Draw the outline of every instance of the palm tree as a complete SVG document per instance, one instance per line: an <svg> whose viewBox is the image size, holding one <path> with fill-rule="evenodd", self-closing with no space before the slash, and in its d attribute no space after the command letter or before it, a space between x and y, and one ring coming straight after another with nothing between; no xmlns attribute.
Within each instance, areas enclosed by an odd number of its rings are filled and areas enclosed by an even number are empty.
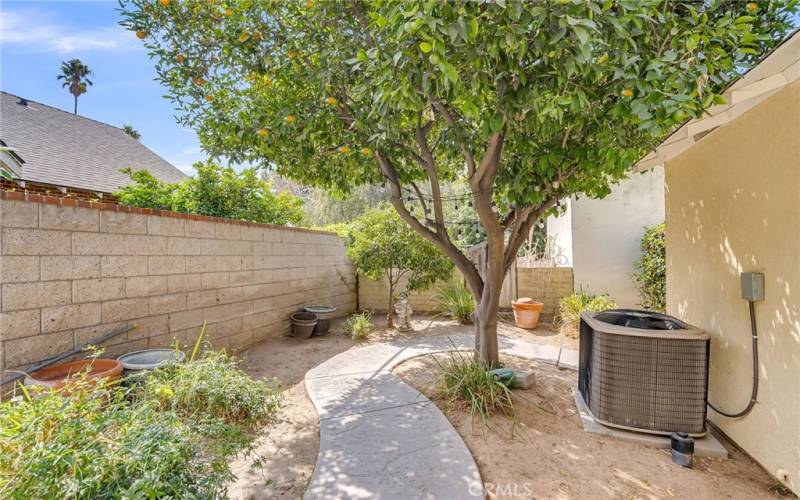
<svg viewBox="0 0 800 500"><path fill-rule="evenodd" d="M77 105L78 97L87 91L87 87L93 84L87 77L93 73L89 68L78 59L73 59L62 63L61 70L62 74L58 75L56 79L64 80L62 87L68 87L69 92L74 96L74 114L77 114Z"/></svg>
<svg viewBox="0 0 800 500"><path fill-rule="evenodd" d="M122 126L122 130L127 134L133 138L138 141L140 139L141 135L139 132L130 125L126 124Z"/></svg>

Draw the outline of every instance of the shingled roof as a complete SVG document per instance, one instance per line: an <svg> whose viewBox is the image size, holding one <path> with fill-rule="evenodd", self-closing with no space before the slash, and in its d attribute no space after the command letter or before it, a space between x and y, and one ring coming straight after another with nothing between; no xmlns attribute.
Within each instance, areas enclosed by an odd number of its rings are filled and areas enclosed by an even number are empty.
<svg viewBox="0 0 800 500"><path fill-rule="evenodd" d="M130 167L135 170L146 169L162 181L177 182L187 177L181 171L126 134L122 129L4 92L0 92L0 141L14 150L15 154L21 161L17 172L21 180L109 193L132 181L119 170Z"/></svg>

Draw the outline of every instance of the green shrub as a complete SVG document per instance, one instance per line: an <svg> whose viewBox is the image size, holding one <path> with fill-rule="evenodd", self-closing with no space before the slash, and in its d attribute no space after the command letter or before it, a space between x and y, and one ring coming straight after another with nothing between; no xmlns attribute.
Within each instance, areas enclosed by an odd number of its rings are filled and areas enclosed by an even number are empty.
<svg viewBox="0 0 800 500"><path fill-rule="evenodd" d="M472 314L475 310L475 301L471 293L465 284L460 280L455 283L447 285L439 289L438 295L442 309L453 319L458 321L463 324L468 324L472 322Z"/></svg>
<svg viewBox="0 0 800 500"><path fill-rule="evenodd" d="M234 455L252 450L253 436L247 426L266 421L278 407L280 396L270 383L251 379L237 368L233 359L223 353L208 351L201 359L160 368L129 390L118 387L105 390L90 390L89 382L78 382L68 393L51 391L17 401L0 402L0 498L20 499L65 497L82 499L107 498L223 498L232 476L228 463Z"/></svg>
<svg viewBox="0 0 800 500"><path fill-rule="evenodd" d="M145 170L133 171L129 169L123 169L124 173L128 174L134 182L121 188L114 193L122 204L145 208L165 210L218 217L222 217L274 224L299 224L304 216L302 208L303 200L287 192L283 192L276 195L272 193L272 184L260 177L255 169L247 168L238 173L230 167L226 168L216 164L197 162L193 166L197 172L194 178L189 178L180 183L164 183Z"/></svg>
<svg viewBox="0 0 800 500"><path fill-rule="evenodd" d="M638 288L641 300L641 306L646 309L660 312L664 312L666 307L666 269L665 224L658 225L647 228L641 243L641 255L636 264L636 270L632 276Z"/></svg>
<svg viewBox="0 0 800 500"><path fill-rule="evenodd" d="M201 436L176 413L164 410L150 403L132 405L125 398L123 391L118 389L111 391L78 390L66 397L56 392L48 392L20 403L7 401L0 404L0 497L12 499L47 498L218 498L224 494L226 484L232 477L227 464L227 456L207 456Z"/></svg>
<svg viewBox="0 0 800 500"><path fill-rule="evenodd" d="M200 359L187 363L169 365L152 373L140 387L138 396L143 399L157 402L162 408L195 418L219 418L230 424L237 424L249 426L264 422L275 412L279 405L281 397L275 382L253 379L239 369L235 359L222 351L207 350Z"/></svg>
<svg viewBox="0 0 800 500"><path fill-rule="evenodd" d="M561 299L558 307L556 321L560 331L566 335L572 337L577 337L579 333L580 317L580 313L584 311L597 312L616 308L617 304L606 295L592 295L582 290Z"/></svg>
<svg viewBox="0 0 800 500"><path fill-rule="evenodd" d="M441 399L446 407L451 406L466 406L473 418L478 417L485 423L489 416L495 413L512 414L514 407L511 390L500 382L487 365L471 354L467 354L457 351L450 351L448 360L444 362L437 360L440 372L435 393L437 398Z"/></svg>
<svg viewBox="0 0 800 500"><path fill-rule="evenodd" d="M365 311L363 312L354 314L349 317L345 323L345 334L353 340L359 342L366 340L371 330L373 313L372 311Z"/></svg>

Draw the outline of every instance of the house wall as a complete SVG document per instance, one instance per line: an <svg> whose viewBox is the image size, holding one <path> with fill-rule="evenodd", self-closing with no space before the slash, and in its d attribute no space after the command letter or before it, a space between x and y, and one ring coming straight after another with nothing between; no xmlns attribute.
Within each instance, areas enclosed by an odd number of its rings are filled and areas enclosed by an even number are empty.
<svg viewBox="0 0 800 500"><path fill-rule="evenodd" d="M709 135L666 165L667 312L711 332L709 401L728 411L738 411L748 403L751 385L751 335L747 302L741 298L739 276L743 270L765 273L765 301L756 303L760 388L757 404L749 415L739 419L726 418L709 410L709 418L758 462L796 493L800 493L800 391L797 384L800 370L800 80Z"/></svg>
<svg viewBox="0 0 800 500"><path fill-rule="evenodd" d="M284 335L289 331L288 315L308 303L327 303L336 306L341 316L355 309L356 298L353 268L345 256L343 243L335 234L177 214L170 216L151 215L146 210L0 191L0 307L0 367L11 370L68 350L126 323L136 323L138 328L109 341L105 346L109 356L144 348L169 346L175 338L183 344L194 342L202 322L207 321L206 338L217 348L240 348L269 337ZM42 202L22 201L18 198L38 200Z"/></svg>
<svg viewBox="0 0 800 500"><path fill-rule="evenodd" d="M571 202L572 255L575 289L583 288L594 294L608 294L620 307L639 308L640 297L631 276L635 269L635 263L640 255L640 244L646 227L664 222L664 169L660 166L641 174L633 174L614 188L611 194L600 200L583 198Z"/></svg>

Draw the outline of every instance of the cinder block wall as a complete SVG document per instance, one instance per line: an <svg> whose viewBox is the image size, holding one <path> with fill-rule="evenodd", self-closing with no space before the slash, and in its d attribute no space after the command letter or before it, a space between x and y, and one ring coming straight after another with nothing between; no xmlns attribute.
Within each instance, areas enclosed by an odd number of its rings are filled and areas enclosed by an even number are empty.
<svg viewBox="0 0 800 500"><path fill-rule="evenodd" d="M529 297L544 303L543 320L551 321L559 302L563 297L573 293L573 275L571 267L546 268L529 268L517 267L517 297ZM374 281L360 275L358 288L360 309L385 312L388 301L388 281L384 279ZM445 285L445 282L437 282L434 286L426 290L414 291L408 296L413 310L417 312L438 312L442 310L438 295L438 289ZM453 275L452 280L463 279L457 269Z"/></svg>
<svg viewBox="0 0 800 500"><path fill-rule="evenodd" d="M517 267L517 297L528 297L544 303L542 315L543 320L552 321L555 312L561 299L573 293L573 269L569 267L541 267L533 268Z"/></svg>
<svg viewBox="0 0 800 500"><path fill-rule="evenodd" d="M195 341L203 321L207 322L206 337L214 347L236 349L289 332L288 315L309 303L334 304L342 316L356 308L355 272L345 256L343 243L335 234L205 217L154 211L19 193L0 191L0 367L12 370L72 348L127 323L136 323L139 327L104 344L109 356L144 348L169 346L175 338L184 345Z"/></svg>

